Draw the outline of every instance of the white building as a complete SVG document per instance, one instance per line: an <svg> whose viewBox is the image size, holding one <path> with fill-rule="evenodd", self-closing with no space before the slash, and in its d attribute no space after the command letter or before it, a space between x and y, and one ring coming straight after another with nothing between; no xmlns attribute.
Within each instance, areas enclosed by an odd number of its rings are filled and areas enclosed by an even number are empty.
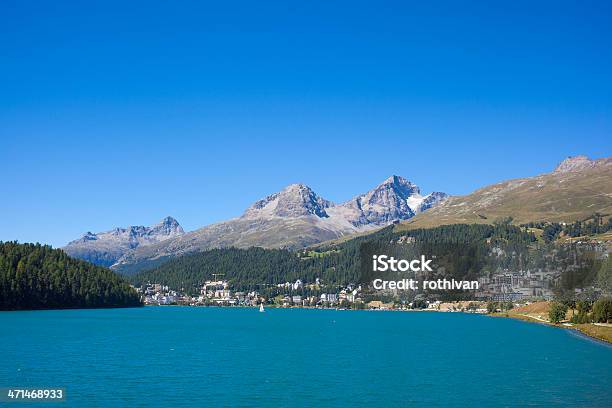
<svg viewBox="0 0 612 408"><path fill-rule="evenodd" d="M293 285L293 290L297 290L303 288L303 283L299 278Z"/></svg>

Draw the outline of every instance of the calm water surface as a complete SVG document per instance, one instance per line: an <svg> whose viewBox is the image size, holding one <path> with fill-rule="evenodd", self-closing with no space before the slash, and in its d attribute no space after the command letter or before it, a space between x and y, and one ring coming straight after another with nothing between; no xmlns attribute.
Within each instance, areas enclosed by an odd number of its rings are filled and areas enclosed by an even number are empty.
<svg viewBox="0 0 612 408"><path fill-rule="evenodd" d="M612 347L582 338L569 331L507 319L461 314L279 309L258 313L256 309L148 307L136 309L0 312L2 361L0 365L0 387L66 387L68 401L54 406L93 406L106 407L129 406L269 406L273 407L380 406L422 407L429 406L543 406L612 407Z"/></svg>

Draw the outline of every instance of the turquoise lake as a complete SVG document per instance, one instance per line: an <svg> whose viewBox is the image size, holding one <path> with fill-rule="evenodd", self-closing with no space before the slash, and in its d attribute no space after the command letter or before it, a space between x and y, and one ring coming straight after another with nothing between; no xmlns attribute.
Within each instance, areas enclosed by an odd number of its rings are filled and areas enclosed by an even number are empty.
<svg viewBox="0 0 612 408"><path fill-rule="evenodd" d="M457 313L341 311L329 310L271 309L259 314L256 309L234 308L147 307L131 309L0 312L2 363L0 367L0 387L66 387L67 401L54 406L96 407L141 406L189 406L204 407L223 406L316 407L339 406L438 407L541 406L612 407L612 347L561 329L507 319Z"/></svg>

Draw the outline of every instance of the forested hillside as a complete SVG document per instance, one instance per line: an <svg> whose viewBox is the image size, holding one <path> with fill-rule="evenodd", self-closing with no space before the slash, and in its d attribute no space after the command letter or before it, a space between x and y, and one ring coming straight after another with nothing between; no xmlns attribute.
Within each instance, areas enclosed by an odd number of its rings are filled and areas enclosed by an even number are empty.
<svg viewBox="0 0 612 408"><path fill-rule="evenodd" d="M382 248L391 243L403 242L405 238L410 237L421 245L430 247L452 254L465 248L460 246L469 244L476 250L483 248L482 254L493 246L499 246L516 253L525 249L537 239L524 228L506 224L496 225L452 225L429 229L419 229L398 234L393 232L393 227L387 227L375 233L340 243L336 243L296 252L285 250L272 250L259 248L241 249L234 248L216 249L172 259L159 266L136 274L130 278L134 284L139 285L149 282L162 283L176 289L181 289L192 293L206 280L213 279L215 274L222 274L223 279L228 280L234 289L251 290L262 290L266 286L287 282L293 282L298 279L307 282L314 282L318 277L324 285L343 285L360 282L362 275L360 254L366 244ZM470 267L473 271L482 265L474 262ZM508 259L508 263L521 261L517 259Z"/></svg>
<svg viewBox="0 0 612 408"><path fill-rule="evenodd" d="M0 310L7 310L116 307L137 306L141 305L138 293L119 276L107 268L96 266L87 262L70 258L64 251L37 244L19 244L15 242L0 242Z"/></svg>

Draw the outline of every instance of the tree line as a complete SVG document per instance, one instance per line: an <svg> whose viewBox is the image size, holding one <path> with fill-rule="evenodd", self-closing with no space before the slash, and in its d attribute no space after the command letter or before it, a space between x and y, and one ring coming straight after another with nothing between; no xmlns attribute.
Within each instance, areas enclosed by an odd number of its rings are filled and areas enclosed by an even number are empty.
<svg viewBox="0 0 612 408"><path fill-rule="evenodd" d="M552 303L549 312L549 320L553 323L558 323L566 319L567 310L571 309L572 311L570 322L577 324L592 323L608 323L612 321L612 298L601 298L595 301L585 300L574 301L574 300L557 301Z"/></svg>
<svg viewBox="0 0 612 408"><path fill-rule="evenodd" d="M140 296L123 278L106 268L94 265L84 261L71 258L63 251L39 244L20 244L16 242L0 242L0 310L50 309L73 308L96 308L137 306L141 305Z"/></svg>
<svg viewBox="0 0 612 408"><path fill-rule="evenodd" d="M542 237L545 242L552 242L562 235L574 238L584 236L606 233L612 230L612 217L608 217L606 221L604 215L597 213L586 219L572 223L542 222L532 222L521 225L525 227L541 229L543 232Z"/></svg>

